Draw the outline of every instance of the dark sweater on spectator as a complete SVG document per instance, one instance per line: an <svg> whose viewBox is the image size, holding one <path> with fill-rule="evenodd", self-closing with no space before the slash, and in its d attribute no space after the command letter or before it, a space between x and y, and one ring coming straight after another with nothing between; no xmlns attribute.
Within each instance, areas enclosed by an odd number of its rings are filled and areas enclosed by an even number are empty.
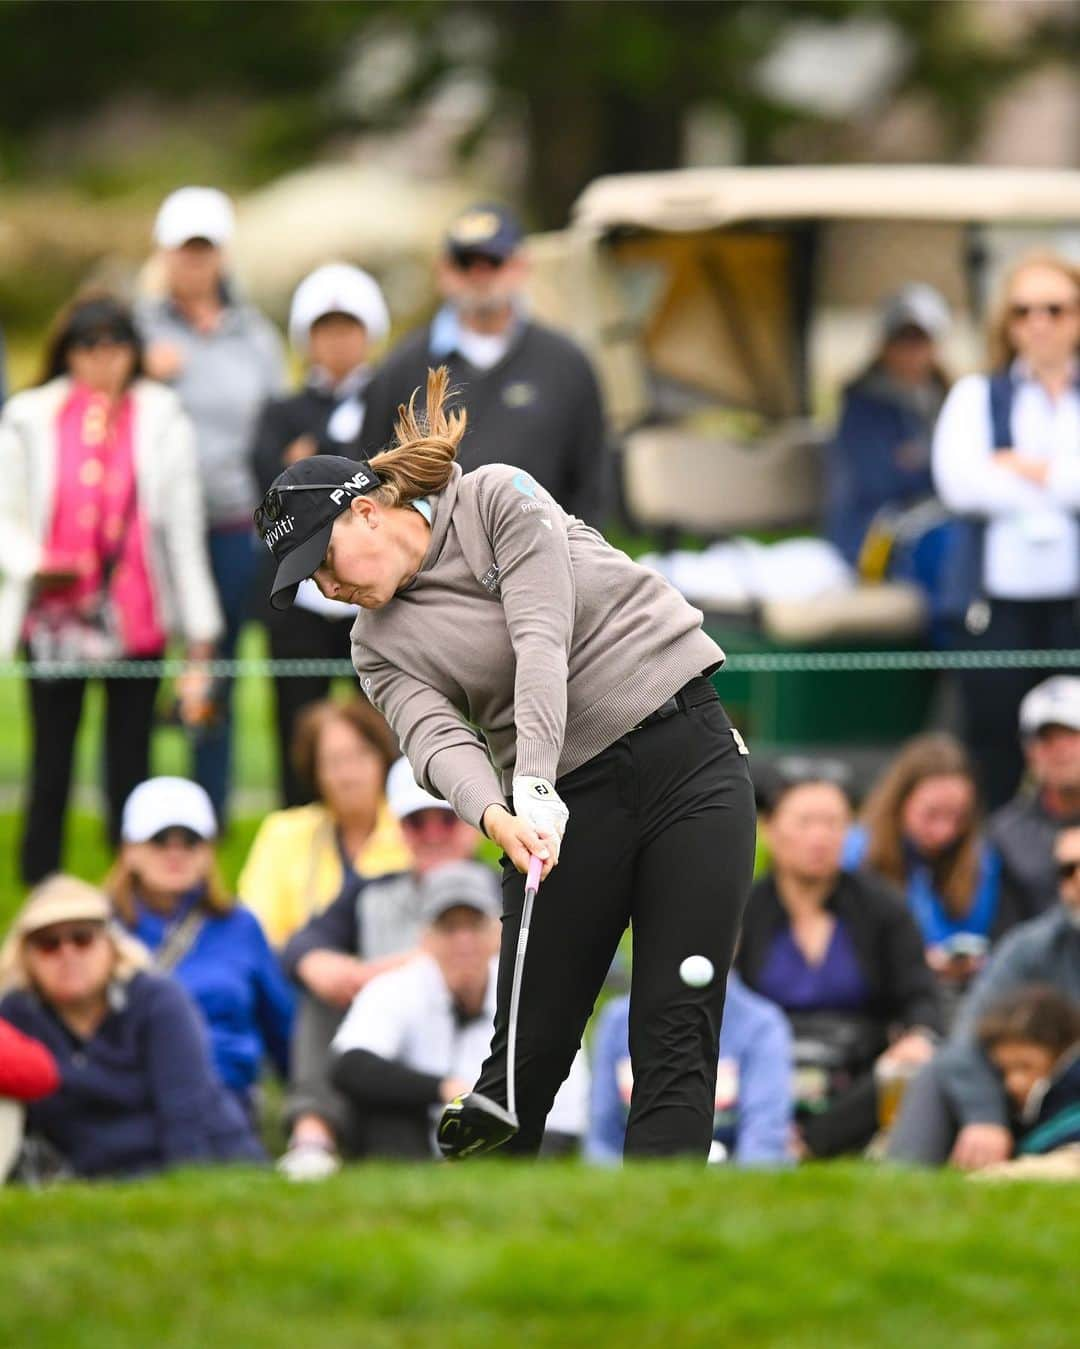
<svg viewBox="0 0 1080 1349"><path fill-rule="evenodd" d="M0 1015L50 1049L59 1067L61 1086L50 1096L27 1109L27 1131L47 1138L80 1177L148 1174L178 1164L230 1160L260 1161L265 1156L238 1104L218 1083L210 1063L206 1040L196 1009L177 983L151 974L138 974L125 984L115 984L110 993L111 1009L92 1037L82 1041L33 992L19 990L0 1000Z"/></svg>
<svg viewBox="0 0 1080 1349"><path fill-rule="evenodd" d="M395 872L372 878L364 878L354 874L347 879L339 895L321 912L313 916L288 942L280 954L281 965L288 976L296 980L299 962L314 950L329 950L370 959L407 951L416 945L420 937L419 896L417 878L410 872Z"/></svg>
<svg viewBox="0 0 1080 1349"><path fill-rule="evenodd" d="M948 1041L934 1062L961 1127L973 1123L1008 1124L1008 1104L999 1078L977 1040L978 1021L1001 999L1027 984L1049 985L1065 996L1080 1002L1080 927L1060 904L1049 912L1012 930L994 951L961 1004Z"/></svg>
<svg viewBox="0 0 1080 1349"><path fill-rule="evenodd" d="M925 960L921 935L902 898L878 879L860 874L841 873L825 906L843 924L851 940L859 967L869 989L867 1012L885 1026L920 1027L939 1033L943 1027L942 1010L935 980ZM771 876L754 885L744 919L736 966L744 981L755 990L776 936L787 927L789 921Z"/></svg>
<svg viewBox="0 0 1080 1349"><path fill-rule="evenodd" d="M464 473L483 465L508 462L535 477L567 512L595 525L603 522L608 492L604 421L597 382L585 355L571 339L535 322L522 320L503 358L487 371L475 368L456 350L445 350L440 329L452 333L455 325L446 321L444 310L433 323L409 335L386 357L367 390L365 415L360 440L366 458L386 447L392 440L398 407L420 388L417 406L423 408L428 367L447 365L458 403L468 411L468 424L457 458Z"/></svg>
<svg viewBox="0 0 1080 1349"><path fill-rule="evenodd" d="M0 1096L26 1102L37 1100L48 1095L58 1087L60 1080L55 1059L46 1047L37 1040L25 1035L8 1022L0 1020Z"/></svg>
<svg viewBox="0 0 1080 1349"><path fill-rule="evenodd" d="M1062 819L1048 814L1040 793L1024 791L996 811L987 822L987 839L1001 858L1001 902L1023 922L1056 906L1058 896L1058 880L1054 849L1055 836L1064 828L1080 824L1080 815Z"/></svg>
<svg viewBox="0 0 1080 1349"><path fill-rule="evenodd" d="M333 438L328 432L328 422L341 401L332 390L310 383L293 395L272 399L264 406L255 432L252 455L260 493L264 493L278 475L288 466L284 459L285 452L294 441L303 435L311 436L316 444L316 453L353 456L360 448Z"/></svg>

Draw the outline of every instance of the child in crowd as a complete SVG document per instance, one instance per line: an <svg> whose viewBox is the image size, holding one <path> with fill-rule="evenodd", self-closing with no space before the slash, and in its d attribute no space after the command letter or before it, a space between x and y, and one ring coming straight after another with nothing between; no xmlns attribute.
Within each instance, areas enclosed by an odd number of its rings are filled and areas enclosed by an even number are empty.
<svg viewBox="0 0 1080 1349"><path fill-rule="evenodd" d="M1080 1144L1080 1004L1048 986L1027 985L997 1003L978 1024L979 1041L1001 1076L1016 1118L1017 1156L1044 1154L1072 1144Z"/></svg>

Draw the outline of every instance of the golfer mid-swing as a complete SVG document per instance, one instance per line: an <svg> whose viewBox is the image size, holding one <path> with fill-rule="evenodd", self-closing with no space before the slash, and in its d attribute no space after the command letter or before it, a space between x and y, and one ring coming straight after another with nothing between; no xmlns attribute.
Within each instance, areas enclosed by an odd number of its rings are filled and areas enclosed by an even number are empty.
<svg viewBox="0 0 1080 1349"><path fill-rule="evenodd" d="M255 520L278 565L271 602L286 609L302 579L313 576L324 595L361 606L352 634L353 659L364 690L396 732L419 780L504 850L504 917L495 1030L476 1090L481 1100L504 1104L511 981L529 859L541 857L545 882L533 912L516 1025L516 1131L507 1150L528 1155L539 1148L546 1115L579 1047L588 1017L628 923L634 932L630 1040L634 1085L625 1148L627 1155L708 1155L713 1126L715 1072L725 981L751 876L755 827L753 794L742 740L732 729L707 676L723 663L723 653L701 629L701 615L658 575L636 564L562 509L532 478L510 466L488 465L464 477L454 460L466 417L446 411L447 375L443 369L429 374L425 415L402 407L393 446L367 462L317 455L290 467L274 481ZM463 1114L460 1102L448 1106L439 1130L443 1151L471 1153L506 1142L511 1132ZM689 955L707 956L717 974L705 987L687 987L678 970Z"/></svg>

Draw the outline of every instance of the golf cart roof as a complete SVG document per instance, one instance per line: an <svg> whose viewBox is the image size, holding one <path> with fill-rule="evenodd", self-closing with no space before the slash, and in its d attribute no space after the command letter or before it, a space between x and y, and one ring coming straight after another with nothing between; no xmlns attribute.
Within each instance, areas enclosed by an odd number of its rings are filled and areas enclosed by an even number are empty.
<svg viewBox="0 0 1080 1349"><path fill-rule="evenodd" d="M1080 220L1080 172L1003 168L999 167L905 166L847 166L696 169L606 176L593 181L579 197L572 211L572 225L601 233L624 227L670 231L700 231L744 221L832 219L866 220L886 218L911 221L1013 223Z"/></svg>

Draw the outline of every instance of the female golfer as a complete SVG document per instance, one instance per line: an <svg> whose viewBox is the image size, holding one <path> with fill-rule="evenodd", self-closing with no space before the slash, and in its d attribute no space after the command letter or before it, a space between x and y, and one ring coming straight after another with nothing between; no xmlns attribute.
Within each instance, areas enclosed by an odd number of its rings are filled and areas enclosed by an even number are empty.
<svg viewBox="0 0 1080 1349"><path fill-rule="evenodd" d="M268 491L255 521L277 564L271 603L288 608L300 580L313 576L325 596L361 606L352 634L353 660L366 692L396 732L420 782L503 848L505 905L496 1020L491 1050L475 1089L487 1101L507 1101L506 1056L511 977L530 857L543 858L545 880L532 922L517 1020L516 1097L519 1128L507 1150L536 1153L550 1105L570 1066L622 934L631 923L634 941L630 1033L634 1085L625 1146L627 1156L707 1155L713 1128L714 1086L726 977L751 876L756 824L745 746L724 714L708 677L725 655L701 629L701 615L656 574L635 564L562 508L529 476L510 466L489 464L464 477L454 461L466 416L446 411L447 373L429 373L425 414L401 407L394 445L368 462L318 455L286 469ZM681 980L680 964L690 955L706 956L716 974L703 988Z"/></svg>

